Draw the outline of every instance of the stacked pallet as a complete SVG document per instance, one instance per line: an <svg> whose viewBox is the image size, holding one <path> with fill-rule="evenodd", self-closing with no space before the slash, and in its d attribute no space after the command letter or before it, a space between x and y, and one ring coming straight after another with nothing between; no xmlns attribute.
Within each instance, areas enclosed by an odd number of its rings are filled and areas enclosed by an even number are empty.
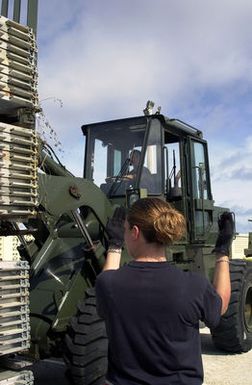
<svg viewBox="0 0 252 385"><path fill-rule="evenodd" d="M27 217L35 216L35 208L37 205L37 142L35 129L2 123L0 123L0 218L5 220L24 221ZM38 104L37 87L37 56L36 41L31 28L17 23L0 15L0 115L9 121L10 117L16 117L23 109L35 112Z"/></svg>
<svg viewBox="0 0 252 385"><path fill-rule="evenodd" d="M30 345L30 332L29 309L29 266L27 261L9 261L7 262L0 262L0 356L23 351L28 349Z"/></svg>
<svg viewBox="0 0 252 385"><path fill-rule="evenodd" d="M36 41L31 28L24 26L0 15L0 221L6 222L23 223L29 218L35 216L38 203L37 166L38 155L37 150L37 140L34 121L35 113L38 109L37 78L37 54ZM27 261L13 260L13 255L7 255L4 261L0 261L0 352L1 362L4 368L4 360L15 357L15 353L20 353L28 350L30 346L29 291L29 265ZM31 371L25 370L15 372L0 370L0 385L33 385L33 375ZM19 4L15 2L14 7Z"/></svg>
<svg viewBox="0 0 252 385"><path fill-rule="evenodd" d="M24 107L32 108L36 108L38 104L37 85L37 51L35 38L30 28L19 24L0 15L0 114L9 114L16 111L16 109Z"/></svg>
<svg viewBox="0 0 252 385"><path fill-rule="evenodd" d="M35 208L38 204L37 192L38 194L37 181L37 140L35 132L33 129L9 125L9 124L0 123L0 217L8 220L31 217L36 213Z"/></svg>

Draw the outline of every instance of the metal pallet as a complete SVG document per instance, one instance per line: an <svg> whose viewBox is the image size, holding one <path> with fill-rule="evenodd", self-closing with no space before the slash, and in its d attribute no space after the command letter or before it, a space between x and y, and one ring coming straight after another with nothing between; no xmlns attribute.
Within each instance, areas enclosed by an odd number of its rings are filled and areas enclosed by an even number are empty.
<svg viewBox="0 0 252 385"><path fill-rule="evenodd" d="M35 37L31 28L22 25L3 16L0 16L0 114L9 114L13 112L18 108L32 108L36 110L38 107L37 80L37 50Z"/></svg>
<svg viewBox="0 0 252 385"><path fill-rule="evenodd" d="M17 220L19 217L23 218L32 216L36 214L35 209L38 203L37 163L38 159L37 138L34 130L28 128L20 127L3 123L0 123L0 217Z"/></svg>
<svg viewBox="0 0 252 385"><path fill-rule="evenodd" d="M8 371L0 372L0 385L33 385L34 383L34 377L32 371L28 370L24 370L20 372L16 372L12 371Z"/></svg>
<svg viewBox="0 0 252 385"><path fill-rule="evenodd" d="M30 330L29 307L29 264L25 261L7 261L3 262L0 262L0 356L14 353L29 349L30 345Z"/></svg>

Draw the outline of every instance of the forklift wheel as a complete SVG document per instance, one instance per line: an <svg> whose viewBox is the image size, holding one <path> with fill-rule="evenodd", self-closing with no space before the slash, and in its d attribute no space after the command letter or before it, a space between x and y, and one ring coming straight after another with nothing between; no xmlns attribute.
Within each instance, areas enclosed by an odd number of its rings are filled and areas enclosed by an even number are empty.
<svg viewBox="0 0 252 385"><path fill-rule="evenodd" d="M107 367L107 353L108 343L104 321L98 317L96 310L96 301L94 288L86 290L86 299L78 306L78 310L76 316L72 318L68 331L65 338L65 348L64 357L68 370L68 374L71 378L73 384L80 385L100 385L104 384Z"/></svg>
<svg viewBox="0 0 252 385"><path fill-rule="evenodd" d="M215 329L211 331L213 341L216 347L222 350L233 353L240 353L249 351L252 347L252 262L237 259L230 262L231 286L232 290L230 302L227 312L222 317L219 325Z"/></svg>

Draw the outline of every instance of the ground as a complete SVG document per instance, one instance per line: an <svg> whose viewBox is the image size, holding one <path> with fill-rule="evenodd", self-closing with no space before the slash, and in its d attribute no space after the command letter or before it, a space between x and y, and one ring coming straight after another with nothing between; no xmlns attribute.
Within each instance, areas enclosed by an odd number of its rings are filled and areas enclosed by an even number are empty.
<svg viewBox="0 0 252 385"><path fill-rule="evenodd" d="M213 345L209 331L207 328L201 330L203 361L205 376L204 385L251 385L252 383L251 376L252 378L252 369L251 365L252 361L252 349L250 352L241 354L229 354L218 351Z"/></svg>

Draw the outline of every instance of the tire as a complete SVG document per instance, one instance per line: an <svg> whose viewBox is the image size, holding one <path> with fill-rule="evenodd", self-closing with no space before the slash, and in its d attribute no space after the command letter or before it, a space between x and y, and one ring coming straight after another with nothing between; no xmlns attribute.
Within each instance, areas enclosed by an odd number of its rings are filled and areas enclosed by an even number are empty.
<svg viewBox="0 0 252 385"><path fill-rule="evenodd" d="M220 324L213 330L211 330L213 341L216 347L227 352L240 353L249 351L252 347L252 263L244 260L234 260L230 262L231 288L231 297L229 306L227 311L221 318Z"/></svg>
<svg viewBox="0 0 252 385"><path fill-rule="evenodd" d="M96 302L94 288L86 290L86 299L78 306L78 310L76 316L72 318L69 329L65 338L65 351L64 357L68 369L67 374L71 380L71 384L82 385L104 385L107 368L107 355L108 343L104 321L98 317L96 310Z"/></svg>

